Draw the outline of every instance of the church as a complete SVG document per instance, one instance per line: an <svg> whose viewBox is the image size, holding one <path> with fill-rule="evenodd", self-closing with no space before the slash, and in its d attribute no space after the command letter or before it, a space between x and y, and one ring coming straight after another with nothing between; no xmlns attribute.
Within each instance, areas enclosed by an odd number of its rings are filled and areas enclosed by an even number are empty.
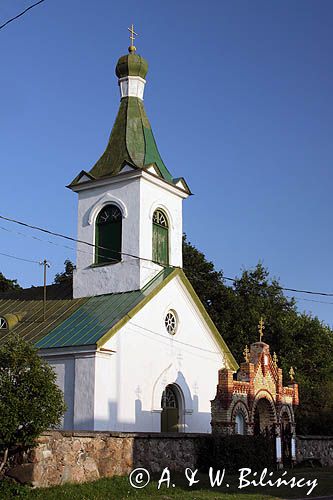
<svg viewBox="0 0 333 500"><path fill-rule="evenodd" d="M211 401L215 396L219 369L237 371L238 365L182 270L182 205L191 193L187 182L181 176L173 177L160 156L144 106L144 95L148 62L137 53L132 41L128 53L117 60L116 71L120 93L120 106L105 151L89 171L82 170L68 186L78 196L76 268L72 285L51 285L47 287L47 298L45 311L42 287L0 294L0 339L4 339L12 332L17 332L35 345L56 371L58 383L64 393L67 408L62 427L68 430L88 430L141 432L211 432Z"/></svg>

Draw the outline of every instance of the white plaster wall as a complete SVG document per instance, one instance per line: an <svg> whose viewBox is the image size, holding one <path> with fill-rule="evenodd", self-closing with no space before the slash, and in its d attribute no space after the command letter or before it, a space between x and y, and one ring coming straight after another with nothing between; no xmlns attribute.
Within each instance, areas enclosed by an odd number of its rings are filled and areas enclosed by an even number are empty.
<svg viewBox="0 0 333 500"><path fill-rule="evenodd" d="M120 89L120 94L121 98L129 96L137 97L143 100L144 91L146 80L140 77L136 76L130 76L119 79L118 82Z"/></svg>
<svg viewBox="0 0 333 500"><path fill-rule="evenodd" d="M92 354L81 357L80 355L75 356L75 373L74 377L75 381L74 404L74 419L73 426L75 430L94 430L94 405L95 383L95 355Z"/></svg>
<svg viewBox="0 0 333 500"><path fill-rule="evenodd" d="M97 352L95 359L95 383L94 406L94 430L110 430L110 423L115 419L115 407L114 403L116 395L115 379L116 381L115 370L116 366L115 363L114 354Z"/></svg>
<svg viewBox="0 0 333 500"><path fill-rule="evenodd" d="M140 185L140 256L148 260L152 260L152 220L154 211L160 207L165 213L168 219L169 225L169 265L177 267L182 267L182 206L183 198L176 194L167 190L164 186L160 186L153 183L148 179L142 177ZM152 276L148 262L142 262L141 271L141 283L147 282Z"/></svg>
<svg viewBox="0 0 333 500"><path fill-rule="evenodd" d="M112 338L104 346L117 352L107 360L96 359L96 369L99 373L99 379L104 381L95 404L95 429L98 430L99 422L105 422L100 426L100 430L135 431L160 431L161 396L164 389L169 383L175 383L181 388L184 398L184 404L182 417L187 432L210 432L210 401L215 395L218 376L218 369L224 366L224 356L188 293L183 286L179 278L174 278ZM164 326L164 316L169 309L174 309L179 317L179 327L175 336L168 335ZM112 409L106 417L106 407Z"/></svg>
<svg viewBox="0 0 333 500"><path fill-rule="evenodd" d="M95 267L90 267L94 262L94 249L82 243L77 243L77 268L74 274L73 294L74 298L140 289L162 268L151 262L152 256L152 218L155 208L163 208L169 220L169 245L170 265L182 267L182 201L187 195L166 184L147 173L141 172L132 177L114 177L110 183L97 187L91 187L78 192L78 239L95 244L95 220L100 210L105 204L112 203L117 204L123 213L122 232L122 253L137 256L142 260L125 255L122 256L122 262Z"/></svg>
<svg viewBox="0 0 333 500"><path fill-rule="evenodd" d="M50 359L46 358L51 366L54 370L57 376L57 384L63 392L66 405L67 405L67 410L64 416L63 421L62 428L67 429L73 429L74 407L74 387L75 375L74 358L66 358L62 357L56 358Z"/></svg>
<svg viewBox="0 0 333 500"><path fill-rule="evenodd" d="M88 189L79 192L78 209L78 239L95 244L95 221L99 211L106 203L117 203L123 213L122 228L122 252L134 255L139 255L140 204L140 185L139 178L120 180L119 182ZM137 289L140 281L140 268L138 260L123 255L122 262L98 267L90 267L94 262L94 249L78 242L77 247L77 269L74 274L73 293L74 297L91 296L114 292Z"/></svg>

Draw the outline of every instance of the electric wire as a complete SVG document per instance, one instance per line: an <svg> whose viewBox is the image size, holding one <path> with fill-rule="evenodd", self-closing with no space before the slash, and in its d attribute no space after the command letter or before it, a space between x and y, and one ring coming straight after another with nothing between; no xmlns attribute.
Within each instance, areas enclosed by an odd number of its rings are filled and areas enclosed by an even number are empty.
<svg viewBox="0 0 333 500"><path fill-rule="evenodd" d="M46 0L39 0L39 1L31 5L23 11L21 12L17 15L11 18L1 25L0 26L0 30L2 29L10 23L24 15L26 13L33 8L45 1Z"/></svg>
<svg viewBox="0 0 333 500"><path fill-rule="evenodd" d="M104 250L109 252L108 248L85 241L81 240L37 226L33 225L11 218L0 215L0 219L26 227L35 230L74 242L83 244L92 247L96 249ZM329 297L333 297L333 293L329 292L320 292L301 289L294 288L284 287L277 285L278 288L282 290L313 295L325 296ZM115 252L122 255L145 261L151 263L159 264L162 267L175 267L170 265L164 265L150 259L142 257L128 253L122 252ZM227 281L236 282L238 278L233 278L226 276L222 275L222 279ZM198 273L195 273L195 277L197 277ZM77 249L78 251L82 251L82 249ZM116 260L114 259L110 258L110 260ZM57 244L52 242L48 243ZM70 246L69 249L73 250ZM264 285L258 284L260 286Z"/></svg>
<svg viewBox="0 0 333 500"><path fill-rule="evenodd" d="M35 230L43 232L50 235L66 239L67 240L87 245L96 249L104 250L108 252L111 250L106 247L101 246L82 240L77 239L60 233L54 232L50 230L36 226L20 221L0 215L0 219L1 219ZM121 252L113 252L121 255L145 261L152 263L158 264L162 267L173 267L169 265L165 265L147 258L137 256L129 253ZM110 259L111 260L117 260L115 259Z"/></svg>
<svg viewBox="0 0 333 500"><path fill-rule="evenodd" d="M14 259L21 261L25 261L26 262L40 264L40 261L31 260L29 259L23 258L0 252L0 255L3 256Z"/></svg>

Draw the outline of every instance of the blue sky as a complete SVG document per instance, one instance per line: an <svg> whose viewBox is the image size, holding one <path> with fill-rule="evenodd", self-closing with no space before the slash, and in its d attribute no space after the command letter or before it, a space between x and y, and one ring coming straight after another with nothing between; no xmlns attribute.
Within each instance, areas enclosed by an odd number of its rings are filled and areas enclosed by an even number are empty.
<svg viewBox="0 0 333 500"><path fill-rule="evenodd" d="M2 175L0 213L76 237L76 195L64 187L83 169L89 170L104 150L119 104L118 88L114 70L118 57L126 52L129 43L127 27L133 22L139 35L135 45L149 63L145 96L145 106L163 159L174 176L184 176L195 195L184 203L184 227L189 239L228 276L239 275L242 269L253 267L260 259L285 287L333 292L332 242L333 78L333 3L329 0L223 0L158 2L149 0L118 2L106 0L48 0L0 31L2 61L0 75L0 162ZM35 260L46 258L51 262L50 279L62 269L65 258L75 259L75 252L63 247L67 242L27 231L9 223L0 222L0 252ZM7 277L17 278L23 286L42 284L42 270L39 266L0 256L0 269ZM333 305L302 300L306 298L333 303L333 299L297 294L299 310L310 311L333 326ZM30 5L34 0L2 0L0 6L0 24ZM31 234L44 241L32 240Z"/></svg>

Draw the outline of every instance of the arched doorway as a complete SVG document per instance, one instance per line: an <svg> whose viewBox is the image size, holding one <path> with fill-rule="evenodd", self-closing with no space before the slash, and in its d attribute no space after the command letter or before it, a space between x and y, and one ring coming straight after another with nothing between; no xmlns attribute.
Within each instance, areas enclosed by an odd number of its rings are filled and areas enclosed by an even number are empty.
<svg viewBox="0 0 333 500"><path fill-rule="evenodd" d="M182 403L180 389L174 384L169 384L163 392L161 400L162 413L161 414L161 432L179 432L180 428L181 420L181 411Z"/></svg>
<svg viewBox="0 0 333 500"><path fill-rule="evenodd" d="M285 466L290 466L292 459L291 454L292 456L291 449L291 440L292 436L291 427L289 416L285 411L281 417L281 434L282 456L282 461Z"/></svg>
<svg viewBox="0 0 333 500"><path fill-rule="evenodd" d="M255 408L254 419L254 435L264 434L268 437L272 437L274 422L274 417L272 413L272 408L270 402L265 398L260 398L257 403Z"/></svg>

